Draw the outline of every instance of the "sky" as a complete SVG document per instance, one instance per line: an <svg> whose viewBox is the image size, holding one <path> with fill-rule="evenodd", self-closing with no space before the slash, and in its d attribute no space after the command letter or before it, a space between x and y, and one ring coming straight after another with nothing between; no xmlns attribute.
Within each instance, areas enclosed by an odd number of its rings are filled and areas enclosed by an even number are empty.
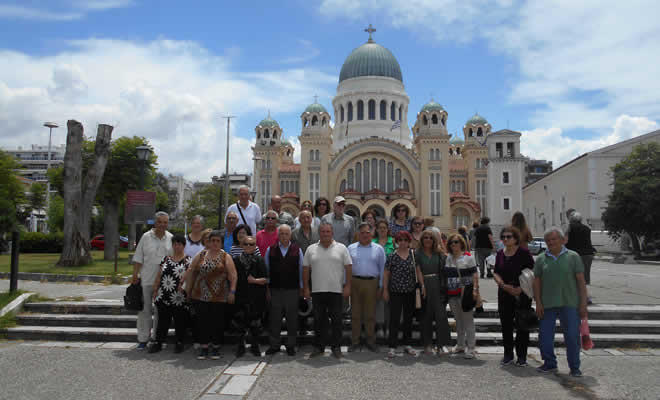
<svg viewBox="0 0 660 400"><path fill-rule="evenodd" d="M250 148L254 143L256 125L269 114L284 128L284 135L299 151L300 114L316 97L330 111L341 67L350 52L367 41L366 26L374 24L374 40L390 50L399 61L410 102L408 119L412 125L419 109L432 98L447 109L449 133L461 135L464 123L477 111L497 130L507 128L522 132L521 151L530 158L551 160L556 168L580 154L658 129L660 118L660 79L656 70L660 62L660 3L656 1L482 0L387 0L255 1L241 7L242 2L199 0L194 2L130 0L0 0L0 148L48 143L47 120L61 125L53 133L53 144L65 144L67 119L82 121L88 136L94 136L98 122L116 126L112 137L137 135L148 138L159 158L159 169L191 180L210 181L211 176L225 173L226 116L231 114L230 172L251 172Z"/></svg>

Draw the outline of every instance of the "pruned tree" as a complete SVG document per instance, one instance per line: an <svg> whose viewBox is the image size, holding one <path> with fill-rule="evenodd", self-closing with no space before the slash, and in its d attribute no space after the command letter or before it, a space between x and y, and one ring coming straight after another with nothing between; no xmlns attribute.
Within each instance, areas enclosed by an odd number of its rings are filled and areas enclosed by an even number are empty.
<svg viewBox="0 0 660 400"><path fill-rule="evenodd" d="M64 229L63 250L57 265L64 266L77 266L86 265L92 262L89 245L90 235L90 221L97 190L101 182L110 153L111 135L113 130L113 126L102 124L98 125L97 134L92 157L84 177L83 176L83 155L84 129L80 122L70 119L67 123L67 142L63 166L64 218Z"/></svg>

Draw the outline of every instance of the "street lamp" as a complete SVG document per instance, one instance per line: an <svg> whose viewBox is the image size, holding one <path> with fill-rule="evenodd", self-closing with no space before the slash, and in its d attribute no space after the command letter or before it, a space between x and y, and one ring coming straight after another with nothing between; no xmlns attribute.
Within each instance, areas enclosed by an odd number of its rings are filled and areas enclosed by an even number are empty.
<svg viewBox="0 0 660 400"><path fill-rule="evenodd" d="M250 194L252 198L252 201L258 204L260 204L259 203L256 198L259 180L257 178L257 166L258 161L264 161L265 159L261 157L256 156L251 159L256 162L255 163L253 169L252 181L251 183L252 191L250 191Z"/></svg>
<svg viewBox="0 0 660 400"><path fill-rule="evenodd" d="M49 169L51 164L51 155L52 133L52 129L59 127L57 123L53 122L46 122L42 125L49 128L49 141L48 145L47 166L47 173ZM47 182L46 205L46 210L49 210L50 200L50 180L47 176ZM46 215L46 225L48 220Z"/></svg>
<svg viewBox="0 0 660 400"><path fill-rule="evenodd" d="M152 150L149 146L142 145L136 147L136 152L140 165L140 179L139 190L144 191L145 187L145 181L146 169ZM142 229L142 224L136 224L136 243L142 238L140 234Z"/></svg>

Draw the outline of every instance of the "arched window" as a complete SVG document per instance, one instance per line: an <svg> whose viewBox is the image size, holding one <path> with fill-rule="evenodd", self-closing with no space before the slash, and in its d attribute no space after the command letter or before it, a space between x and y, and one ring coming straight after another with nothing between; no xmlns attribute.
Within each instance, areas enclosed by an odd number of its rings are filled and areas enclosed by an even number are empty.
<svg viewBox="0 0 660 400"><path fill-rule="evenodd" d="M317 116L313 116L312 121L312 126L316 126L318 124L318 120Z"/></svg>
<svg viewBox="0 0 660 400"><path fill-rule="evenodd" d="M394 121L395 121L396 106L395 102L393 102L391 103L390 112L391 120Z"/></svg>
<svg viewBox="0 0 660 400"><path fill-rule="evenodd" d="M344 107L342 104L340 107L340 119L343 124L344 121Z"/></svg>
<svg viewBox="0 0 660 400"><path fill-rule="evenodd" d="M469 137L473 137L474 135L473 129L471 127L469 130Z"/></svg>
<svg viewBox="0 0 660 400"><path fill-rule="evenodd" d="M477 131L477 136L479 137L483 136L483 132L481 127L479 127Z"/></svg>
<svg viewBox="0 0 660 400"><path fill-rule="evenodd" d="M462 154L460 153L460 149L458 146L456 149L456 154L458 155Z"/></svg>
<svg viewBox="0 0 660 400"><path fill-rule="evenodd" d="M323 117L322 122L322 126L326 126L327 121L325 117Z"/></svg>
<svg viewBox="0 0 660 400"><path fill-rule="evenodd" d="M440 149L435 149L436 154L435 155L435 160L438 161L442 159L441 153Z"/></svg>
<svg viewBox="0 0 660 400"><path fill-rule="evenodd" d="M310 150L309 153L309 160L311 161L315 161L314 154L314 150Z"/></svg>
<svg viewBox="0 0 660 400"><path fill-rule="evenodd" d="M433 114L432 117L432 123L433 125L437 125L438 123L438 119L436 114Z"/></svg>
<svg viewBox="0 0 660 400"><path fill-rule="evenodd" d="M346 180L342 180L341 184L340 185L340 193L342 193L346 191Z"/></svg>
<svg viewBox="0 0 660 400"><path fill-rule="evenodd" d="M269 132L269 130L267 129L265 130L264 131L264 138L266 138L266 139L270 137Z"/></svg>
<svg viewBox="0 0 660 400"><path fill-rule="evenodd" d="M387 109L386 102L385 100L381 100L380 105L380 119L382 120L386 120L387 118Z"/></svg>
<svg viewBox="0 0 660 400"><path fill-rule="evenodd" d="M403 190L407 192L409 192L410 191L409 186L408 180L407 179L403 179Z"/></svg>
<svg viewBox="0 0 660 400"><path fill-rule="evenodd" d="M260 139L261 137L261 133L259 132L257 132L257 139Z"/></svg>
<svg viewBox="0 0 660 400"><path fill-rule="evenodd" d="M434 159L435 161L434 154L435 154L434 149L430 149L429 156L429 160L433 161Z"/></svg>
<svg viewBox="0 0 660 400"><path fill-rule="evenodd" d="M356 174L355 178L356 180L356 189L358 192L362 192L362 164L359 162L357 162L355 168Z"/></svg>
<svg viewBox="0 0 660 400"><path fill-rule="evenodd" d="M394 175L393 164L394 163L390 162L387 165L387 186L386 191L387 193L391 193L394 189Z"/></svg>
<svg viewBox="0 0 660 400"><path fill-rule="evenodd" d="M423 124L424 126L428 125L428 119L425 114L423 117Z"/></svg>
<svg viewBox="0 0 660 400"><path fill-rule="evenodd" d="M370 189L369 183L370 173L370 163L368 159L365 159L363 163L363 170L364 168L363 175L363 191L367 193Z"/></svg>
<svg viewBox="0 0 660 400"><path fill-rule="evenodd" d="M395 190L397 190L401 189L401 178L402 172L401 174L401 169L396 169L395 174Z"/></svg>
<svg viewBox="0 0 660 400"><path fill-rule="evenodd" d="M353 107L352 102L349 102L348 105L348 121L352 121L353 119Z"/></svg>
<svg viewBox="0 0 660 400"><path fill-rule="evenodd" d="M273 139L277 139L277 132L275 131L273 131L273 136L272 134Z"/></svg>
<svg viewBox="0 0 660 400"><path fill-rule="evenodd" d="M385 160L381 159L380 161L379 159L379 190L383 192L386 192L386 165Z"/></svg>
<svg viewBox="0 0 660 400"><path fill-rule="evenodd" d="M444 115L442 118L442 125L445 126L446 124L446 118Z"/></svg>
<svg viewBox="0 0 660 400"><path fill-rule="evenodd" d="M449 148L449 154L452 155L453 155L453 148Z"/></svg>
<svg viewBox="0 0 660 400"><path fill-rule="evenodd" d="M347 172L347 188L349 189L353 189L354 187L354 173L353 169L349 169Z"/></svg>
<svg viewBox="0 0 660 400"><path fill-rule="evenodd" d="M372 99L368 101L368 119L371 120L375 120L376 118L375 100Z"/></svg>
<svg viewBox="0 0 660 400"><path fill-rule="evenodd" d="M317 150L315 150L315 159L316 161L320 161L320 152L317 148Z"/></svg>
<svg viewBox="0 0 660 400"><path fill-rule="evenodd" d="M364 118L364 104L362 100L358 100L357 105L357 120L363 120Z"/></svg>
<svg viewBox="0 0 660 400"><path fill-rule="evenodd" d="M403 108L401 104L399 107L398 119L401 121L402 121L402 110Z"/></svg>
<svg viewBox="0 0 660 400"><path fill-rule="evenodd" d="M371 183L370 189L377 188L378 186L378 160L374 158L371 161L371 174L370 185Z"/></svg>

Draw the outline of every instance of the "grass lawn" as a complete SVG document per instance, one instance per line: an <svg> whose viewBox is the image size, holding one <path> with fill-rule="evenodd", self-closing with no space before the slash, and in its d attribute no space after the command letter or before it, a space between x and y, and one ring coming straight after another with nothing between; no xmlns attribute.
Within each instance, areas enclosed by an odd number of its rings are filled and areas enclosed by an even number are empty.
<svg viewBox="0 0 660 400"><path fill-rule="evenodd" d="M84 275L101 275L108 276L114 274L114 261L103 261L103 251L92 251L92 256L95 261L90 265L79 267L59 267L55 265L61 255L58 253L34 254L20 254L19 259L19 272L46 273L61 274ZM124 250L118 252L118 272L122 275L128 275L133 273L133 266L128 263L128 251ZM10 255L0 255L0 272L10 272Z"/></svg>
<svg viewBox="0 0 660 400"><path fill-rule="evenodd" d="M0 309L4 308L7 305L12 301L25 292L18 290L12 293L8 292L0 292Z"/></svg>

